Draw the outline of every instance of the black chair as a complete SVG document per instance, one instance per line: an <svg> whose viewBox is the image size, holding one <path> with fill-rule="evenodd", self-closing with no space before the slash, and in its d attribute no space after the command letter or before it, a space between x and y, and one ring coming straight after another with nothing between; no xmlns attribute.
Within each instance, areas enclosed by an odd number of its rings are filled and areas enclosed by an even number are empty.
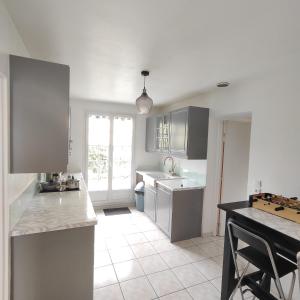
<svg viewBox="0 0 300 300"><path fill-rule="evenodd" d="M293 263L277 253L273 244L266 236L230 218L227 223L228 230L231 248L238 282L229 299L232 300L238 289L240 290L242 299L244 300L244 292L241 285L247 284L246 277L250 275L246 275L250 263L263 272L258 285L256 282L248 285L254 296L253 286L258 290L267 295L272 299L289 300L292 298L296 277L295 272L297 266ZM280 298L276 298L268 292L263 289L263 284L264 280L267 276L273 279ZM289 292L287 297L285 297L282 287L280 279L290 273L292 273L292 280ZM240 274L237 262L237 256L244 258L247 262L246 266ZM241 249L237 250L234 249L233 239L235 238L249 245ZM259 299L264 299L263 297Z"/></svg>

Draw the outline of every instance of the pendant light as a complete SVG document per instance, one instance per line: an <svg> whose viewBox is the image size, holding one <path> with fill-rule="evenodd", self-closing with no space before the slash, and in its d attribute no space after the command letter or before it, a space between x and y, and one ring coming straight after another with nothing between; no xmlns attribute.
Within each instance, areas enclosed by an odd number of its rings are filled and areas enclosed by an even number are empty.
<svg viewBox="0 0 300 300"><path fill-rule="evenodd" d="M144 87L141 96L136 99L136 104L137 110L139 114L147 114L150 112L153 105L153 101L148 95L146 91L145 84L146 77L149 76L149 71L145 71L145 70L141 72L141 75L144 76Z"/></svg>

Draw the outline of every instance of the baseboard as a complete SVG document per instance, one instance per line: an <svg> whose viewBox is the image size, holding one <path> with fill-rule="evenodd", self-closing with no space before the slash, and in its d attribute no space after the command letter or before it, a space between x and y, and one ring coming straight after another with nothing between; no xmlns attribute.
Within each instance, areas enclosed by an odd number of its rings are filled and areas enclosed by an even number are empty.
<svg viewBox="0 0 300 300"><path fill-rule="evenodd" d="M201 236L202 237L211 237L216 236L212 233L214 232L204 232L206 233L203 232Z"/></svg>
<svg viewBox="0 0 300 300"><path fill-rule="evenodd" d="M110 202L106 202L101 201L97 202L93 202L93 206L98 209L109 208L127 207L135 207L135 202L133 201L126 201Z"/></svg>

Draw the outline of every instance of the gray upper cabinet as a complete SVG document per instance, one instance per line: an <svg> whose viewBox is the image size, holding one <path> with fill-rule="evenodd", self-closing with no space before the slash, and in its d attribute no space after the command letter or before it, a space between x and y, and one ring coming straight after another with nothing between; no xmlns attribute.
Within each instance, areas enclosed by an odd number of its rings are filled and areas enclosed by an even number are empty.
<svg viewBox="0 0 300 300"><path fill-rule="evenodd" d="M181 157L189 159L207 159L207 149L208 129L209 113L209 109L205 108L197 107L187 107L182 109L170 112L170 151L172 155Z"/></svg>
<svg viewBox="0 0 300 300"><path fill-rule="evenodd" d="M154 116L147 118L146 143L146 151L151 152L156 151L162 153L169 153L174 156L189 159L207 159L207 153L208 126L209 118L209 108L194 107L190 106L161 115ZM153 145L153 135L156 142ZM152 126L156 127L154 130Z"/></svg>
<svg viewBox="0 0 300 300"><path fill-rule="evenodd" d="M66 171L68 160L69 101L69 77L70 71L68 66L64 65L10 55L10 63L10 169L11 173L30 173Z"/></svg>
<svg viewBox="0 0 300 300"><path fill-rule="evenodd" d="M169 134L170 114L168 113L169 114L158 115L156 118L156 149L161 152L169 152Z"/></svg>
<svg viewBox="0 0 300 300"><path fill-rule="evenodd" d="M175 155L177 154L181 155L185 155L187 148L187 135L188 129L187 131L188 121L188 109L184 109L172 112L171 113L171 118L170 143L170 147L171 153Z"/></svg>

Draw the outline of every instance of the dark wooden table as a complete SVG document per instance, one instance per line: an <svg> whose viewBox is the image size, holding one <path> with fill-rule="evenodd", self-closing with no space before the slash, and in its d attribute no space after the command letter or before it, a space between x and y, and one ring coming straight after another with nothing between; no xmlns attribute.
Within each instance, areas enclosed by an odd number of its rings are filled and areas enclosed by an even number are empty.
<svg viewBox="0 0 300 300"><path fill-rule="evenodd" d="M300 281L300 239L291 233L290 235L279 231L266 225L261 222L244 215L239 211L236 210L244 209L249 207L249 202L247 201L219 204L218 208L226 212L226 225L229 218L234 219L256 230L268 235L269 238L274 242L277 252L288 258L295 263L298 264L299 278ZM231 251L227 226L225 227L224 251L221 295L221 300L228 300L236 284L234 264ZM265 283L265 288L269 290L270 288L270 278ZM237 248L237 241L236 238L233 242L235 248ZM263 299L275 299L263 296ZM270 218L269 213L267 218ZM278 218L275 215L274 218ZM299 231L300 229L300 223L299 225ZM291 225L295 226L294 223Z"/></svg>

